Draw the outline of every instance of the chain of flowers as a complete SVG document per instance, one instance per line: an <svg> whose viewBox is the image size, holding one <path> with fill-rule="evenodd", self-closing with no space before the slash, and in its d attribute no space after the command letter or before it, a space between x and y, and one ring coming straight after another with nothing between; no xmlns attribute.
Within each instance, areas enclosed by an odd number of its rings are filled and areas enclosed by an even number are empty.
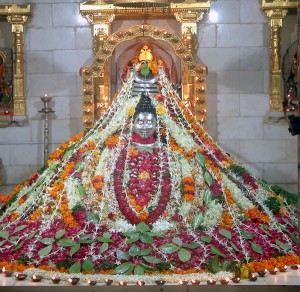
<svg viewBox="0 0 300 292"><path fill-rule="evenodd" d="M157 141L159 149L165 149L167 157L167 161L169 168L173 171L169 172L170 176L170 183L171 189L169 194L170 198L165 210L168 214L173 215L176 209L174 202L179 203L180 201L180 186L179 181L180 183L179 170L179 164L174 161L172 153L168 143L169 140L167 136L167 147L164 147L162 143L161 129L163 129L163 126L161 123L162 115L163 117L163 112L160 114L158 114L157 123L157 134L158 138ZM160 174L159 178L160 190L163 183L163 175L162 177L163 169L163 164L160 164ZM160 151L159 156L159 160L163 162L163 151ZM159 106L154 99L153 103L158 106ZM165 131L169 134L166 128L164 128Z"/></svg>
<svg viewBox="0 0 300 292"><path fill-rule="evenodd" d="M173 152L170 145L170 138L171 134L168 127L165 126L166 138L167 143L166 148L169 166L172 171L170 174L171 180L171 197L174 197L175 201L179 204L179 210L180 210L182 206L180 184L181 180L180 171L180 167L179 169L180 164L174 161L173 160ZM173 213L176 208L172 207L174 208L170 208L169 211L173 210ZM162 122L164 121L164 115L161 116ZM160 131L158 131L158 132L160 136ZM168 114L168 112L165 113Z"/></svg>

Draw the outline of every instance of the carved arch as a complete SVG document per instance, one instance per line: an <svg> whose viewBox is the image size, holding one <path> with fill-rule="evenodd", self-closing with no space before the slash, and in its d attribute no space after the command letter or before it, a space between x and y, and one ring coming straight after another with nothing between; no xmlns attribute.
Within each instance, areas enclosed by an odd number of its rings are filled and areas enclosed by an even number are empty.
<svg viewBox="0 0 300 292"><path fill-rule="evenodd" d="M180 38L167 30L151 25L137 25L121 31L118 31L108 36L102 37L97 43L97 47L95 50L93 64L90 66L81 68L81 75L83 83L82 89L83 107L83 125L84 129L93 127L95 120L95 112L100 106L104 111L108 106L108 100L104 100L104 96L95 97L95 78L99 78L97 85L99 86L103 86L105 81L105 65L110 57L111 57L117 45L125 41L132 40L139 37L149 37L155 40L161 40L166 42L171 45L175 53L180 59L188 75L193 78L194 95L191 104L197 116L197 109L201 108L203 110L202 114L205 113L205 99L206 83L207 67L204 65L197 64L189 51L184 46Z"/></svg>

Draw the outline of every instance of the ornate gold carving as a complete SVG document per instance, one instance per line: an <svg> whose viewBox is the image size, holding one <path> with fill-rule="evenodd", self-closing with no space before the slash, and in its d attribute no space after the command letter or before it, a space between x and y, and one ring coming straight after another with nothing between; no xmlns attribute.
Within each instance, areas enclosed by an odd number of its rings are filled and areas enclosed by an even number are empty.
<svg viewBox="0 0 300 292"><path fill-rule="evenodd" d="M286 15L289 9L293 8L297 8L297 0L262 0L262 8L265 13L269 19L269 24L271 33L270 36L270 51L271 65L270 72L271 70L270 85L270 111L282 111L283 107L282 106L283 96L282 92L281 69L281 39L280 34L282 26L282 20Z"/></svg>
<svg viewBox="0 0 300 292"><path fill-rule="evenodd" d="M155 9L159 7L166 8L170 6L170 0L134 0L136 1L128 0L114 0L113 3L115 6L124 8L128 7L129 8L135 8L150 9L154 8Z"/></svg>
<svg viewBox="0 0 300 292"><path fill-rule="evenodd" d="M110 3L106 3L101 0L97 0L92 2L88 2L80 4L80 10L82 15L89 15L90 19L95 20L96 16L99 15L115 14L116 17L124 15L128 16L131 15L144 15L145 13L144 8L128 8L118 7ZM195 1L191 1L171 2L170 7L166 13L165 8L157 7L155 10L151 11L151 15L161 15L165 17L170 15L174 16L176 12L177 13L186 13L192 15L199 12L207 12L210 7L210 0L202 0L197 2ZM94 21L90 23L95 23Z"/></svg>
<svg viewBox="0 0 300 292"><path fill-rule="evenodd" d="M119 7L113 4L113 0L95 0L92 2L88 2L80 4L80 10L82 15L93 25L94 35L94 61L91 66L82 68L83 88L83 101L84 105L83 118L84 128L90 128L95 119L99 118L104 109L108 107L110 94L109 69L108 59L111 55L115 47L123 41L130 40L140 37L148 37L168 42L173 48L175 53L182 61L184 68L182 71L183 89L183 96L188 98L187 104L189 104L199 120L205 121L205 100L206 78L207 70L206 66L196 64L193 57L195 58L198 46L197 33L197 23L210 8L210 0L180 0L175 3L171 2L170 7L167 11L163 8L157 7L149 12L147 17L162 18L170 18L175 17L181 24L180 38L170 32L154 26L146 25L141 25L129 28L121 31L117 31L111 34L111 23L115 18L127 20L134 19L139 19L144 20L145 16L145 9L141 8ZM87 84L85 80L89 78L88 76L94 76L92 84ZM88 102L91 110L88 115L85 109Z"/></svg>
<svg viewBox="0 0 300 292"><path fill-rule="evenodd" d="M89 67L83 67L81 70L81 74L83 81L83 92L82 92L84 108L83 117L83 122L84 128L89 128L94 125L95 115L95 104L99 103L101 110L104 110L108 105L108 95L100 96L99 100L95 102L94 98L95 94L95 80L90 77L101 77L104 83L104 78L105 66L109 57L111 56L116 46L124 41L134 39L141 36L151 37L156 40L163 40L171 45L176 55L180 58L187 73L192 79L188 90L190 99L189 101L192 109L202 110L205 105L205 91L207 70L206 66L197 64L188 49L184 47L181 41L178 37L164 29L159 28L151 25L137 25L124 30L116 32L111 35L104 41L102 43L95 52L94 63ZM204 117L200 112L195 111L196 115L198 119L203 121ZM89 106L90 110L89 114L86 113ZM204 90L195 90L199 88ZM197 81L197 85L193 84Z"/></svg>
<svg viewBox="0 0 300 292"><path fill-rule="evenodd" d="M14 96L14 116L26 116L26 98L24 92L24 44L23 37L24 27L31 13L30 9L30 5L3 4L5 5L0 5L0 16L6 16L7 20L12 26L12 31L14 38Z"/></svg>

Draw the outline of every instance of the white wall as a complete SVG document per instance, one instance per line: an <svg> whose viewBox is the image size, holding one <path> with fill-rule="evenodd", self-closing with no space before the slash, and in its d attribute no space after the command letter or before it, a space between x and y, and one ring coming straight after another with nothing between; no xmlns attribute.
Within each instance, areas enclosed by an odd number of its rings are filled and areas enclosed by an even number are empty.
<svg viewBox="0 0 300 292"><path fill-rule="evenodd" d="M297 190L297 139L288 133L286 121L275 122L268 119L269 113L269 50L269 33L267 19L260 9L260 0L217 0L211 2L211 10L217 14L219 19L210 19L208 15L199 23L198 34L199 40L198 61L207 65L209 70L208 79L207 109L208 115L208 131L219 143L223 148L248 167L257 177L261 177L272 183L284 184L291 190ZM32 16L25 30L25 59L28 124L21 127L0 128L0 153L4 166L4 183L9 184L17 184L28 177L43 164L43 120L38 112L42 107L40 96L47 94L54 97L53 109L57 112L50 125L51 151L61 143L82 130L81 111L81 81L79 70L81 66L90 65L92 61L92 36L90 24L79 15L79 0L36 0L31 2ZM4 1L11 4L16 1Z"/></svg>

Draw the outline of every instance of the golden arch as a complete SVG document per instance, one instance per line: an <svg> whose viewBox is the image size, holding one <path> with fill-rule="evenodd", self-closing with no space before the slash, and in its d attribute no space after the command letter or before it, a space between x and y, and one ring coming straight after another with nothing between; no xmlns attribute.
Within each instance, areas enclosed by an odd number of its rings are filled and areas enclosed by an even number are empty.
<svg viewBox="0 0 300 292"><path fill-rule="evenodd" d="M168 31L152 25L137 25L121 31L118 31L108 36L100 32L95 41L96 46L93 63L90 67L81 67L81 73L83 84L82 88L83 108L83 125L84 129L93 127L95 118L99 118L99 114L108 107L108 101L102 93L100 96L95 96L95 86L105 86L105 78L108 74L106 65L108 60L112 55L117 45L125 41L134 39L140 37L150 37L156 40L161 40L169 43L174 50L175 54L179 57L185 69L186 74L192 81L190 85L193 94L189 102L198 119L203 122L205 118L205 101L206 83L207 67L196 63L192 55L184 46L180 38Z"/></svg>

